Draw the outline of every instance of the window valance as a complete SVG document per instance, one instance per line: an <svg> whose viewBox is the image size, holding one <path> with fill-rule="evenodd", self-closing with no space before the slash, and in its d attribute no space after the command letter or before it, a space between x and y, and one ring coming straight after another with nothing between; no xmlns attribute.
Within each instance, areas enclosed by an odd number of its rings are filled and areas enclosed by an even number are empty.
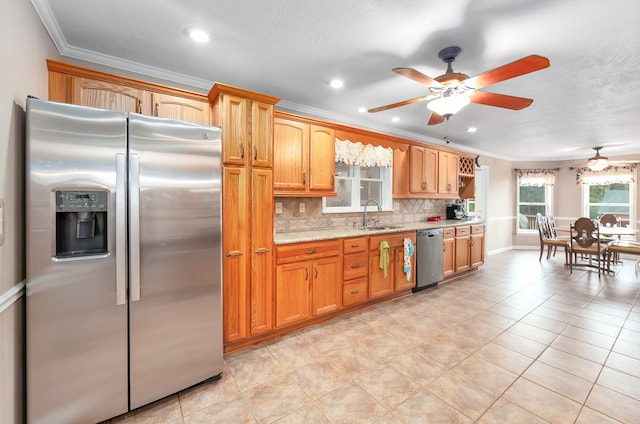
<svg viewBox="0 0 640 424"><path fill-rule="evenodd" d="M543 169L518 169L517 174L519 177L519 186L530 186L534 187L553 186L555 183L555 173L553 170Z"/></svg>
<svg viewBox="0 0 640 424"><path fill-rule="evenodd" d="M593 185L625 184L635 182L634 175L635 165L626 165L624 166L611 166L601 171L594 171L586 167L576 169L576 184Z"/></svg>
<svg viewBox="0 0 640 424"><path fill-rule="evenodd" d="M393 149L380 146L374 146L370 144L363 144L360 142L355 143L348 140L340 140L336 138L335 145L336 162L363 167L392 167L393 161Z"/></svg>

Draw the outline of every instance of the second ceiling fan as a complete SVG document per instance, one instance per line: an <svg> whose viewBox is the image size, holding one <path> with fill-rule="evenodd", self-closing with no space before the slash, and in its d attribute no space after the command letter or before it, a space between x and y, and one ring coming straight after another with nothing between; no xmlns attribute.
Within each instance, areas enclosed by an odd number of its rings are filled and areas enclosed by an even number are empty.
<svg viewBox="0 0 640 424"><path fill-rule="evenodd" d="M427 95L379 107L367 111L371 113L378 112L427 100L427 106L432 112L428 125L435 125L443 122L469 103L474 103L516 110L524 109L532 103L531 99L501 94L478 91L480 89L499 82L549 67L550 63L547 58L537 55L531 55L473 77L453 71L452 64L461 51L460 47L455 46L442 49L438 54L439 58L448 65L445 73L435 78L431 78L412 68L393 68L394 72L409 78L426 86L429 91Z"/></svg>

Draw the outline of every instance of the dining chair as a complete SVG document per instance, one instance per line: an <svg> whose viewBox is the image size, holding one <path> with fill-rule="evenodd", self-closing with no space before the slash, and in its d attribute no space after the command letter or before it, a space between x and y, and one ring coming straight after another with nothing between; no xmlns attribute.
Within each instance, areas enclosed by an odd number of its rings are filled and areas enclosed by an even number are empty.
<svg viewBox="0 0 640 424"><path fill-rule="evenodd" d="M546 245L547 247L547 259L551 258L552 250L554 258L558 247L563 247L565 250L565 265L569 264L568 263L569 238L559 238L555 232L549 224L548 217L537 212L536 217L540 242L540 253L539 260L540 262Z"/></svg>
<svg viewBox="0 0 640 424"><path fill-rule="evenodd" d="M581 217L571 224L571 240L569 258L570 273L572 274L573 266L584 266L593 267L592 258L597 260L598 277L602 271L609 271L604 266L609 262L606 261L607 249L607 244L601 241L599 227L598 223L586 217ZM578 254L582 257L588 257L588 263L577 263Z"/></svg>
<svg viewBox="0 0 640 424"><path fill-rule="evenodd" d="M601 241L606 243L610 243L621 237L616 237L610 234L607 234L606 229L612 227L616 227L620 226L620 220L616 215L612 214L603 214L599 219L600 226L601 232ZM616 263L620 261L619 253L615 252L613 258Z"/></svg>

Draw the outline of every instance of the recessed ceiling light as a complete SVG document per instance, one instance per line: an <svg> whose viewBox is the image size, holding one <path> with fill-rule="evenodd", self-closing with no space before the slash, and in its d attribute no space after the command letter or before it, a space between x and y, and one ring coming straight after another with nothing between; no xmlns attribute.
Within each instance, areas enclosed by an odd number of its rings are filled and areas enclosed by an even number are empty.
<svg viewBox="0 0 640 424"><path fill-rule="evenodd" d="M185 30L185 34L191 39L199 43L207 43L210 39L210 35L205 31L201 29L195 28L188 28L186 29Z"/></svg>
<svg viewBox="0 0 640 424"><path fill-rule="evenodd" d="M364 107L359 107L357 110L358 112L363 113L367 111L368 110Z"/></svg>
<svg viewBox="0 0 640 424"><path fill-rule="evenodd" d="M467 132L472 133L476 132L477 130L477 128L475 127L470 127L466 129Z"/></svg>
<svg viewBox="0 0 640 424"><path fill-rule="evenodd" d="M394 117L390 120L393 122L397 122L401 119L398 117Z"/></svg>
<svg viewBox="0 0 640 424"><path fill-rule="evenodd" d="M344 85L344 81L343 81L339 79L334 79L329 82L330 87L337 89L342 88Z"/></svg>

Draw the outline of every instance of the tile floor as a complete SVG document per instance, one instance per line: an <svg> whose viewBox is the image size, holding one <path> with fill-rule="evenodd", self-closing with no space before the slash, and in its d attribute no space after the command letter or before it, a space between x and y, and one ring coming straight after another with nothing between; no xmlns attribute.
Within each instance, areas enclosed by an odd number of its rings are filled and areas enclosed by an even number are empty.
<svg viewBox="0 0 640 424"><path fill-rule="evenodd" d="M111 424L150 423L440 423L640 423L640 276L635 275L633 259L627 259L624 266L616 266L616 274L599 278L595 271L564 269L562 254L539 264L537 251L511 251L488 257L485 265L477 272L430 290L381 304L288 336L225 356L225 370L221 381L205 383L113 420Z"/></svg>

